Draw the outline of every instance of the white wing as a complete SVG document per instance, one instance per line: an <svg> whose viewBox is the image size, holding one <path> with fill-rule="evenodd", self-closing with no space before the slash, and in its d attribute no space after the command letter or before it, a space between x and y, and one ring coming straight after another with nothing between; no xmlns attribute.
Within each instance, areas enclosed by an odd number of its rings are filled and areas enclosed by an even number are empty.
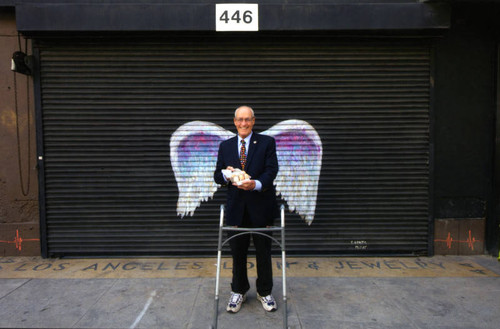
<svg viewBox="0 0 500 329"><path fill-rule="evenodd" d="M275 180L277 195L281 194L282 198L286 200L290 211L295 211L310 225L314 218L322 159L322 145L321 140L317 132L310 124L305 121L299 120L287 120L279 123L262 133L275 138L277 147L277 155L280 169Z"/></svg>
<svg viewBox="0 0 500 329"><path fill-rule="evenodd" d="M193 121L180 126L172 135L170 141L170 158L179 191L179 196L177 204L177 214L183 217L186 215L192 216L195 210L202 202L212 198L218 187L213 178L213 175L216 165L219 144L223 141L235 135L235 134L213 123L204 121Z"/></svg>

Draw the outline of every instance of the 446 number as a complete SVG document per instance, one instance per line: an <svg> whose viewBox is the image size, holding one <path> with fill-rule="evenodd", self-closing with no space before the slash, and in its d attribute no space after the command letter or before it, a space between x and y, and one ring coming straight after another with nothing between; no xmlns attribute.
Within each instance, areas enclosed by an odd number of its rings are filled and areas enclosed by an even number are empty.
<svg viewBox="0 0 500 329"><path fill-rule="evenodd" d="M220 17L219 20L225 22L226 24L230 22L228 21L233 21L237 23L238 24L242 21L247 24L251 23L253 19L252 15L252 11L248 10L244 11L241 15L240 10L236 10L231 16L228 10L225 10Z"/></svg>

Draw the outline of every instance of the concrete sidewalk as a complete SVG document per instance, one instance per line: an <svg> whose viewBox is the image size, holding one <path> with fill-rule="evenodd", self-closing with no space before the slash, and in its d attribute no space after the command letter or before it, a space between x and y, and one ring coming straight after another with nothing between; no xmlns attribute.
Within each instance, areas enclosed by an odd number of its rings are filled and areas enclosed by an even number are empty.
<svg viewBox="0 0 500 329"><path fill-rule="evenodd" d="M311 259L290 259L290 275L287 279L288 293L288 323L290 328L385 328L500 328L500 264L495 258L486 256L466 257L394 258L323 258L313 263L320 269L311 268ZM212 323L215 279L210 265L207 273L193 272L205 266L201 261L185 260L135 260L128 262L113 260L52 260L17 258L0 258L0 327L27 328L209 328ZM255 298L255 285L252 281L247 301L238 314L226 314L225 307L229 294L230 270L225 270L221 282L219 312L219 328L282 328L282 308L273 314L265 312ZM282 297L280 272L275 270L275 285L274 294L280 306ZM293 271L294 266L300 269L302 264L305 272ZM176 275L169 275L168 268Z"/></svg>

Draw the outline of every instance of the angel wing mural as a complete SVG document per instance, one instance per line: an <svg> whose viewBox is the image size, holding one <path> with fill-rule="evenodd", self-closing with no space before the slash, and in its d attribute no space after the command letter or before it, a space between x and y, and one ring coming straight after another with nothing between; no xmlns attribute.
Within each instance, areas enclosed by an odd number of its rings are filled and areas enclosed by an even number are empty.
<svg viewBox="0 0 500 329"><path fill-rule="evenodd" d="M304 120L286 120L279 123L261 133L274 137L276 142L279 171L275 181L276 191L287 203L290 211L298 213L308 224L312 223L315 214L318 186L322 161L322 145L320 137L314 128ZM179 190L179 196L177 204L177 214L182 217L187 215L192 216L202 202L212 198L218 187L213 180L213 173L215 169L219 144L223 141L236 135L213 123L204 121L193 121L182 125L173 134L170 141L170 153L171 163Z"/></svg>

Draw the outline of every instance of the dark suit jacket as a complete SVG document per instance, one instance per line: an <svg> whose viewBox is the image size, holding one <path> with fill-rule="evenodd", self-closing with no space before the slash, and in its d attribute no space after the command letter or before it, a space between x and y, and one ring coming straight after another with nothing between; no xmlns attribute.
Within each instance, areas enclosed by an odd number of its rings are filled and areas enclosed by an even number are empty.
<svg viewBox="0 0 500 329"><path fill-rule="evenodd" d="M225 183L221 170L230 166L241 169L238 152L238 135L221 143L219 147L218 156L216 167L214 174L214 179L217 184L227 185L226 224L230 226L240 226L245 208L247 209L251 221L254 227L264 227L267 225L272 225L274 219L278 214L278 209L276 199L276 194L273 182L278 172L279 167L276 152L276 144L274 138L253 132L250 143L245 170L251 177L251 179L258 180L262 183L262 191L245 191L237 188L230 183Z"/></svg>

